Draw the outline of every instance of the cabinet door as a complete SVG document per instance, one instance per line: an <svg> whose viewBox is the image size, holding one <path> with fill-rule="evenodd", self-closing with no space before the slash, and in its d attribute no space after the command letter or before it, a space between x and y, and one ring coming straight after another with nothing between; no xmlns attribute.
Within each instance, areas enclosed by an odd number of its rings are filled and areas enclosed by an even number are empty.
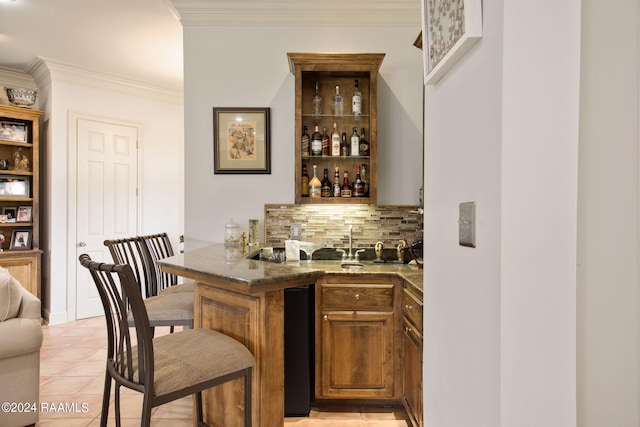
<svg viewBox="0 0 640 427"><path fill-rule="evenodd" d="M404 319L403 350L404 359L403 364L403 404L414 427L422 427L423 423L422 404L422 338L405 317Z"/></svg>
<svg viewBox="0 0 640 427"><path fill-rule="evenodd" d="M319 368L316 374L316 398L393 398L394 392L394 312L353 311L353 312L338 311L332 312L323 312L320 326L321 334Z"/></svg>
<svg viewBox="0 0 640 427"><path fill-rule="evenodd" d="M23 287L32 294L37 297L39 297L39 280L40 258L40 253L38 252L30 251L23 255L17 255L14 253L5 252L6 256L4 258L0 258L0 265L8 270L11 276L18 280Z"/></svg>

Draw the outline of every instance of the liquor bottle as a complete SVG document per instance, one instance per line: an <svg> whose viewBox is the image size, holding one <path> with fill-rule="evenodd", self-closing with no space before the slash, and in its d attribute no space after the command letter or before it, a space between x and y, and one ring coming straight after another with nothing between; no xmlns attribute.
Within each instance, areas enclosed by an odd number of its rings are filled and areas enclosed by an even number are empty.
<svg viewBox="0 0 640 427"><path fill-rule="evenodd" d="M324 170L324 175L323 179L321 183L321 197L330 197L332 196L332 192L333 190L331 180L330 182L328 174L328 170L326 167Z"/></svg>
<svg viewBox="0 0 640 427"><path fill-rule="evenodd" d="M353 126L353 133L352 133L350 141L351 141L350 148L350 155L353 156L359 156L360 154L360 138L357 132L357 128Z"/></svg>
<svg viewBox="0 0 640 427"><path fill-rule="evenodd" d="M333 112L334 116L338 117L342 117L343 115L343 97L340 95L339 90L339 86L336 86L336 92L333 98Z"/></svg>
<svg viewBox="0 0 640 427"><path fill-rule="evenodd" d="M319 116L322 114L322 110L321 106L322 102L322 99L319 93L319 83L317 80L315 83L315 90L314 95L312 99L312 115L315 116Z"/></svg>
<svg viewBox="0 0 640 427"><path fill-rule="evenodd" d="M347 141L346 133L344 132L343 132L341 137L340 152L340 156L344 157L349 156L350 152L350 149L349 144Z"/></svg>
<svg viewBox="0 0 640 427"><path fill-rule="evenodd" d="M305 124L301 142L301 155L304 157L308 157L310 154L310 138L308 132L308 128Z"/></svg>
<svg viewBox="0 0 640 427"><path fill-rule="evenodd" d="M361 128L360 145L360 155L363 156L370 156L370 146L368 141L366 140L365 135L365 128Z"/></svg>
<svg viewBox="0 0 640 427"><path fill-rule="evenodd" d="M335 169L334 174L333 193L333 197L341 197L341 187L339 171L339 167L336 166Z"/></svg>
<svg viewBox="0 0 640 427"><path fill-rule="evenodd" d="M352 196L352 192L350 184L349 185L348 171L344 170L344 176L343 183L341 189L341 197L347 198Z"/></svg>
<svg viewBox="0 0 640 427"><path fill-rule="evenodd" d="M317 125L316 124L314 133L311 136L311 155L314 156L321 156L322 154L322 135L319 131L319 129Z"/></svg>
<svg viewBox="0 0 640 427"><path fill-rule="evenodd" d="M321 182L317 176L317 165L313 164L313 176L309 182L309 197L316 199L321 198L321 189L322 185Z"/></svg>
<svg viewBox="0 0 640 427"><path fill-rule="evenodd" d="M302 166L301 193L301 197L309 197L309 177L306 166L304 163Z"/></svg>
<svg viewBox="0 0 640 427"><path fill-rule="evenodd" d="M337 126L335 122L333 125L333 130L331 134L331 156L340 156L340 135L337 129Z"/></svg>
<svg viewBox="0 0 640 427"><path fill-rule="evenodd" d="M353 183L353 187L352 194L353 197L364 197L364 184L361 178L360 171L360 166L356 166L356 177Z"/></svg>
<svg viewBox="0 0 640 427"><path fill-rule="evenodd" d="M324 129L323 127L322 144L322 156L329 156L330 154L330 138L325 127Z"/></svg>
<svg viewBox="0 0 640 427"><path fill-rule="evenodd" d="M362 105L361 103L362 95L360 90L359 89L359 82L356 78L355 83L355 88L352 97L352 114L357 117L358 116L362 113L362 108L361 110Z"/></svg>
<svg viewBox="0 0 640 427"><path fill-rule="evenodd" d="M364 184L364 197L369 197L369 183L367 179L367 175L366 164L363 163L361 166L361 178Z"/></svg>

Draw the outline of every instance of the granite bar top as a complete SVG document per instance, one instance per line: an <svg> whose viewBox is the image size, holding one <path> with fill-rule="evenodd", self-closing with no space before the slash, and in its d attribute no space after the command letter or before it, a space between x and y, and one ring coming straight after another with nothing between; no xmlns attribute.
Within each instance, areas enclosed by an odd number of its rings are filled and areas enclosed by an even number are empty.
<svg viewBox="0 0 640 427"><path fill-rule="evenodd" d="M309 283L313 283L321 276L328 274L367 275L389 274L396 275L406 280L422 295L423 287L423 271L414 265L386 263L376 264L371 261L362 261L365 267L361 269L342 269L340 261L288 261L284 263L274 263L251 259L259 253L259 247L245 250L241 258L234 260L227 260L224 244L214 244L157 261L161 266L169 268L188 277L189 273L203 275L213 278L226 280L250 286L262 285L290 280L309 279Z"/></svg>

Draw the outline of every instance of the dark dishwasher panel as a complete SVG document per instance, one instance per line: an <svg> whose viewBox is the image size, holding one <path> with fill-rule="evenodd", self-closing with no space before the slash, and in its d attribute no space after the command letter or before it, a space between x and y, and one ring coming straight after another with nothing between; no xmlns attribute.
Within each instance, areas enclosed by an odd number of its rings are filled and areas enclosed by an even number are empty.
<svg viewBox="0 0 640 427"><path fill-rule="evenodd" d="M314 388L313 384L314 372L315 345L314 322L314 285L305 285L298 287L285 289L284 294L284 344L284 363L285 371L284 376L285 416L309 416Z"/></svg>

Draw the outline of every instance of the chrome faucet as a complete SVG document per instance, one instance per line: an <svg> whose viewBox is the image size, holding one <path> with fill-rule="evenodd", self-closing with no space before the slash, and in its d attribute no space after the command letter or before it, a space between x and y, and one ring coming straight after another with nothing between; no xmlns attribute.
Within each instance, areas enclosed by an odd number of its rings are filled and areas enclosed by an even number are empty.
<svg viewBox="0 0 640 427"><path fill-rule="evenodd" d="M342 257L343 261L359 261L359 255L360 253L365 251L364 249L356 250L355 255L353 253L353 245L352 230L353 226L349 224L349 250L348 255L344 249L336 249L337 251L342 253Z"/></svg>

